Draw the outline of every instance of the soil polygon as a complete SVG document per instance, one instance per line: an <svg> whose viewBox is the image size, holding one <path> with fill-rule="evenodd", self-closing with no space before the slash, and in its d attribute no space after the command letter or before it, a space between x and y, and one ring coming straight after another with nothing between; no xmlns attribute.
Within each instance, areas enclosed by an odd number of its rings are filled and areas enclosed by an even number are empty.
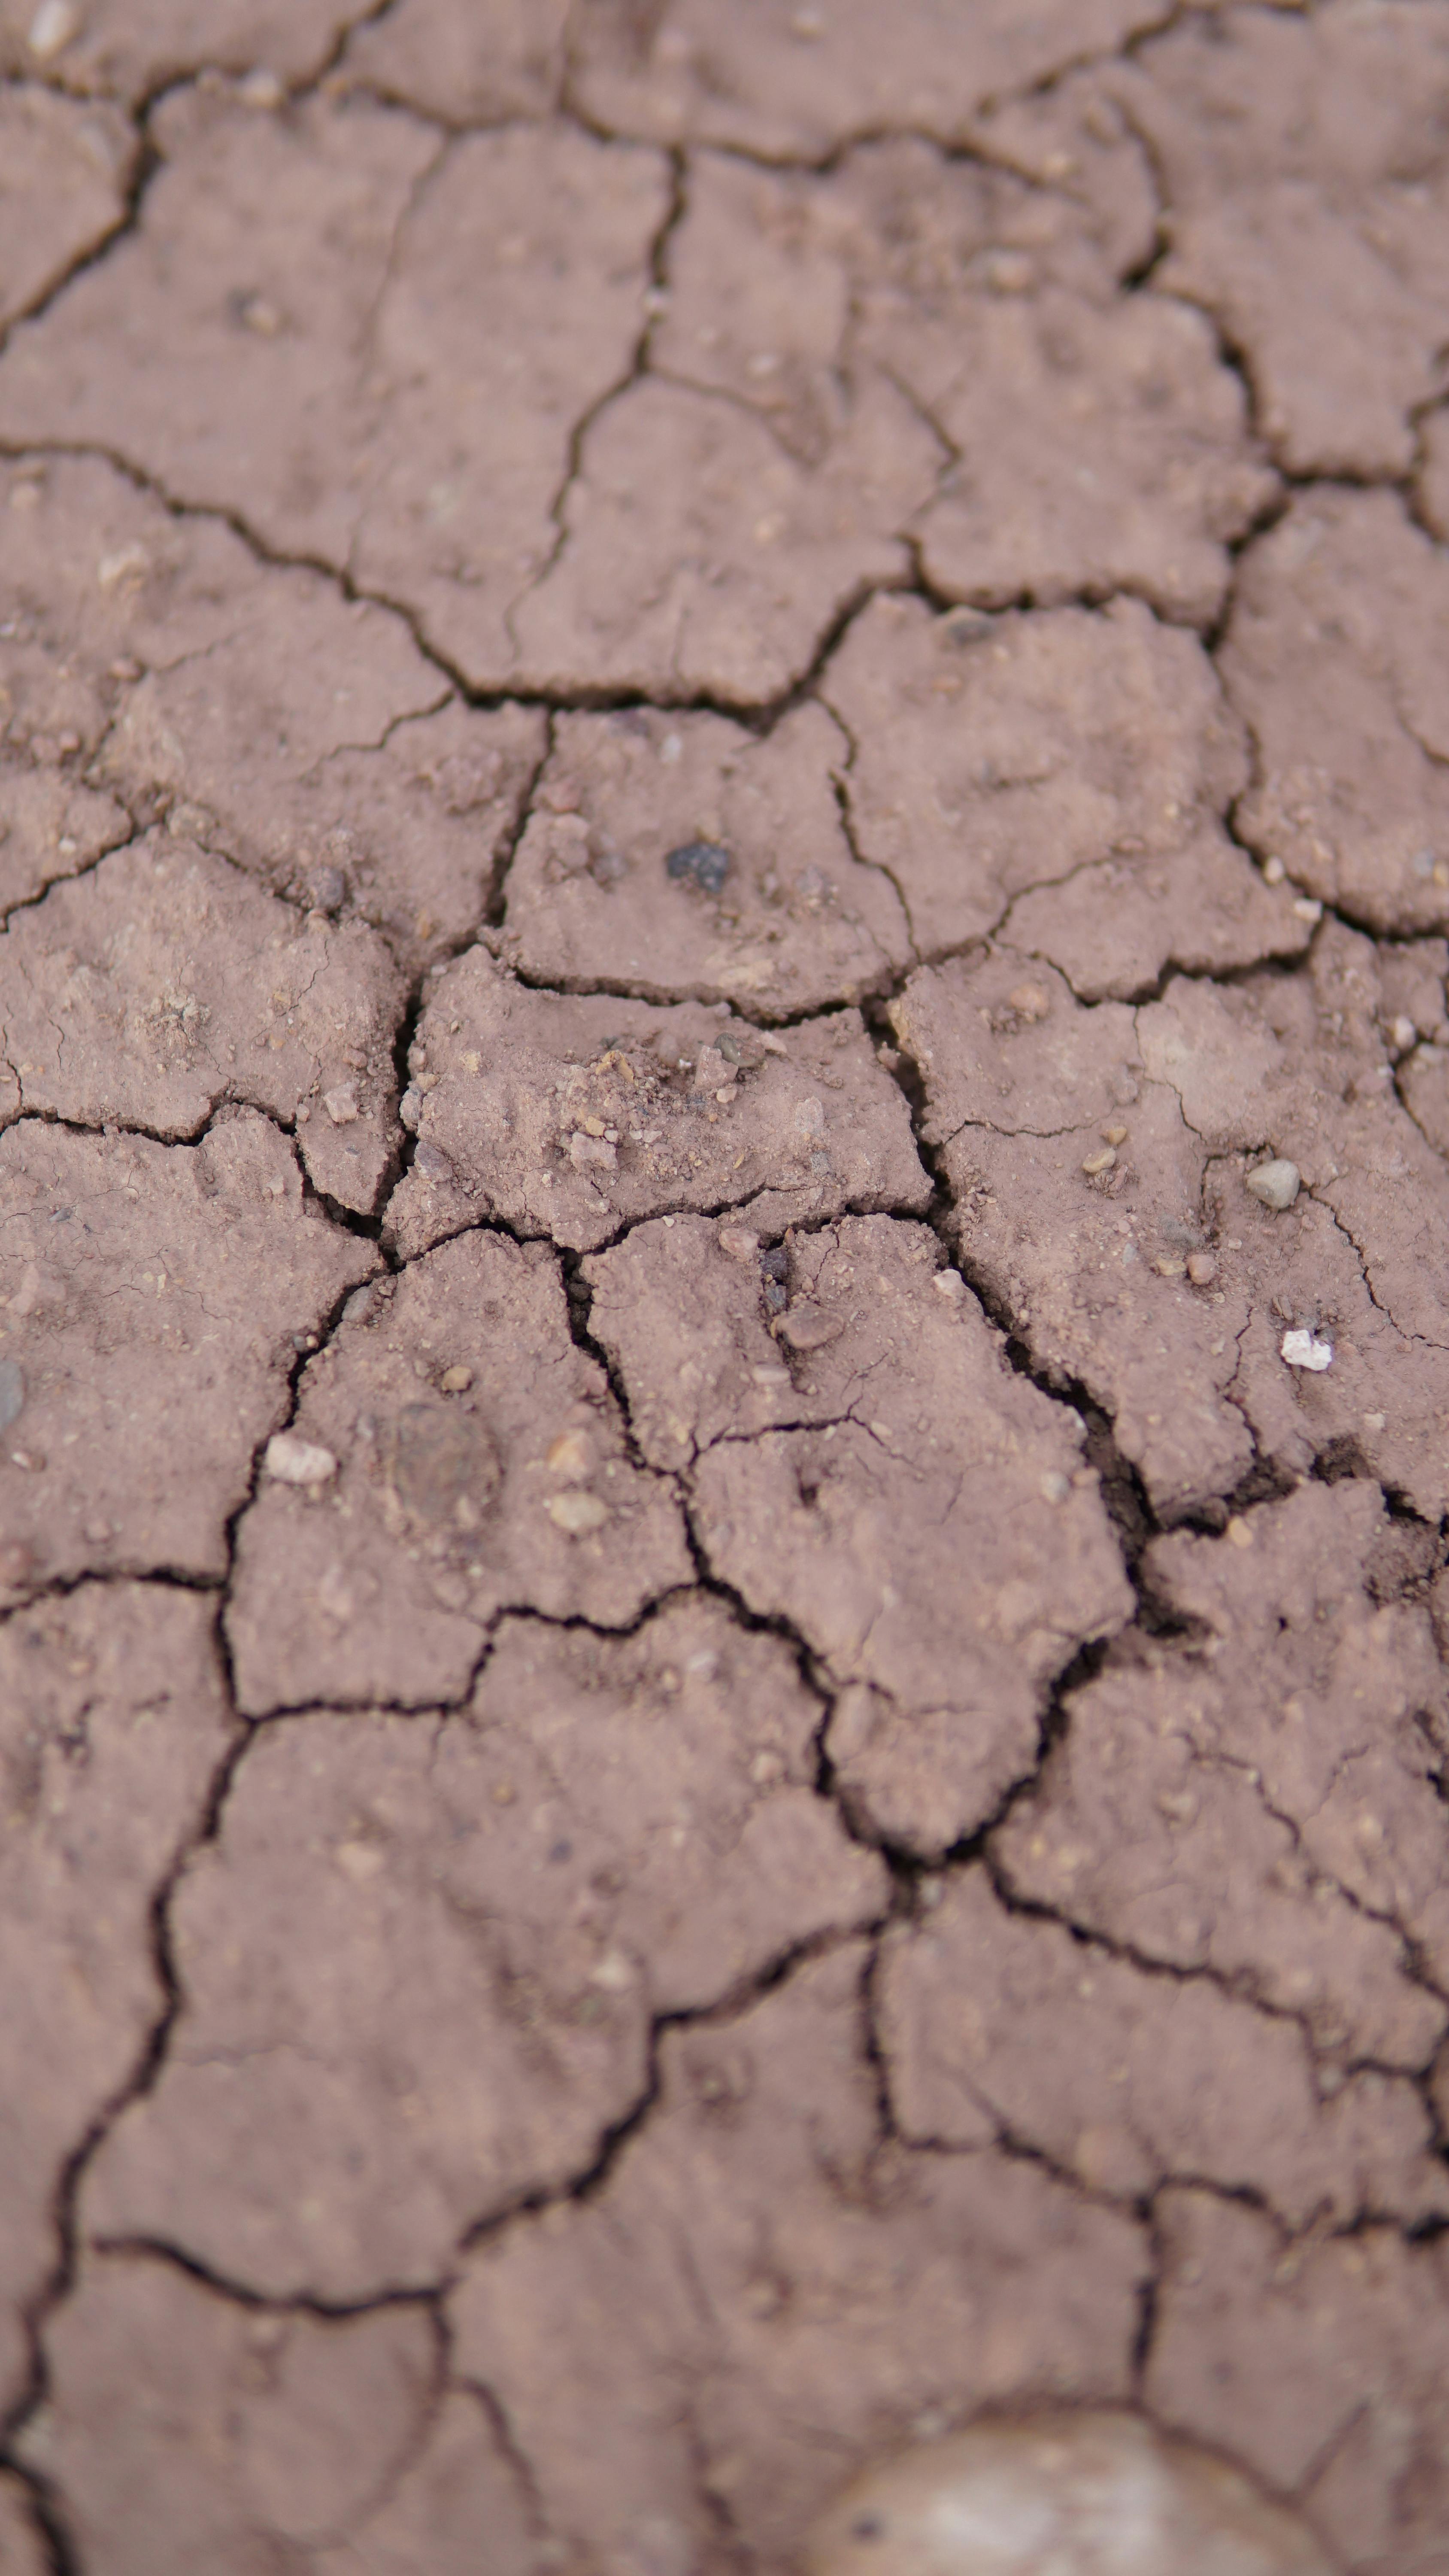
<svg viewBox="0 0 1449 2576"><path fill-rule="evenodd" d="M24 2393L30 2358L25 2323L64 2255L55 2215L62 2174L76 2142L122 2092L167 2002L151 1946L153 1892L203 1823L210 1786L232 1730L212 1635L214 1606L202 1596L160 1587L89 1585L33 1605L0 1628L0 1769L4 1782L4 1943L14 1979L9 2020L26 2067L25 2086L7 2087L0 2116L7 2178L0 2246L0 2400L8 2412Z"/></svg>
<svg viewBox="0 0 1449 2576"><path fill-rule="evenodd" d="M899 2132L913 2144L970 2148L1008 2139L1029 2148L1099 2193L1129 2203L1149 2195L1171 2174L1194 2173L1226 2194L1253 2188L1294 2233L1316 2221L1346 2228L1368 2213L1418 2226L1447 2213L1449 2186L1422 2101L1408 2081L1360 2072L1320 2099L1312 2053L1292 2019L1267 2015L1204 1977L1150 1976L1131 1958L1076 1940L1063 1926L1004 1911L980 1867L935 1892L939 1902L920 1924L888 1933L879 1992L881 2034Z"/></svg>
<svg viewBox="0 0 1449 2576"><path fill-rule="evenodd" d="M518 707L475 713L452 701L447 681L418 654L402 621L364 603L345 603L315 572L267 567L217 519L175 516L101 461L23 457L11 470L10 518L0 583L1 795L11 828L0 847L0 893L10 909L157 818L258 874L305 907L355 911L380 928L410 968L475 928L488 902L496 862L544 746L542 719Z"/></svg>
<svg viewBox="0 0 1449 2576"><path fill-rule="evenodd" d="M693 1597L620 1642L508 1620L464 1716L450 1722L317 1715L270 1731L247 1766L221 1839L190 1873L175 1913L178 1971L188 1996L165 2081L118 2123L90 2186L87 2223L99 2237L168 2237L208 2269L281 2295L352 2302L436 2279L464 2235L520 2199L589 2170L603 2138L645 2091L651 2015L713 2006L802 1941L854 1928L885 1910L887 1875L812 1792L818 1708L774 1639L741 1636L717 1606Z"/></svg>
<svg viewBox="0 0 1449 2576"><path fill-rule="evenodd" d="M906 1104L851 1010L798 1024L782 1035L759 1031L721 1006L668 1008L537 992L510 980L476 947L433 983L411 1056L413 1082L404 1104L419 1139L410 1172L388 1203L388 1234L405 1257L480 1217L577 1249L593 1250L633 1223L671 1209L723 1210L750 1201L752 1225L782 1232L791 1221L831 1218L850 1210L924 1210L932 1189L914 1148Z"/></svg>
<svg viewBox="0 0 1449 2576"><path fill-rule="evenodd" d="M1414 460L1413 413L1443 386L1442 312L1449 270L1445 247L1449 186L1443 119L1449 95L1449 33L1438 10L1392 0L1367 8L1331 0L1309 13L1233 6L1186 13L1172 31L1100 76L1150 146L1168 199L1167 254L1152 283L1200 303L1247 362L1263 430L1291 472L1364 478L1402 474Z"/></svg>
<svg viewBox="0 0 1449 2576"><path fill-rule="evenodd" d="M589 0L581 15L577 94L588 114L607 127L663 140L726 145L762 159L822 159L853 136L892 127L927 131L943 142L964 141L975 113L1004 93L1031 90L1086 56L1107 51L1164 21L1165 0L1095 0L1070 8L1058 0L1026 20L1002 0L988 0L964 26L944 0L909 0L896 17L890 47L882 47L868 0L839 0L830 10L785 8L778 0L746 0L722 22L703 0L670 0L641 9L626 0Z"/></svg>
<svg viewBox="0 0 1449 2576"><path fill-rule="evenodd" d="M28 2435L29 2456L72 2495L81 2536L124 2576L179 2576L202 2565L224 2574L290 2561L329 2576L407 2576L421 2550L437 2576L465 2576L483 2528L499 2576L523 2576L539 2564L530 2542L528 2503L513 2465L478 2399L446 2387L430 2319L417 2307L396 2306L340 2320L223 2301L168 2263L125 2257L90 2262L55 2342L49 2404Z"/></svg>
<svg viewBox="0 0 1449 2576"><path fill-rule="evenodd" d="M506 1606L618 1628L692 1573L679 1508L668 1482L630 1462L621 1414L598 1363L573 1344L558 1262L548 1247L477 1230L443 1245L357 1296L321 1352L303 1368L291 1441L239 1526L236 1581L227 1621L241 1706L251 1716L328 1699L418 1707L465 1698L493 1619Z"/></svg>
<svg viewBox="0 0 1449 2576"><path fill-rule="evenodd" d="M347 28L366 15L366 0L95 0L88 6L35 7L34 0L0 0L0 69L7 75L43 72L48 79L84 96L112 96L131 103L207 70L256 76L280 86L306 83L321 74Z"/></svg>
<svg viewBox="0 0 1449 2576"><path fill-rule="evenodd" d="M958 1275L938 1269L935 1239L923 1228L878 1217L850 1220L789 1240L788 1300L772 1318L753 1236L690 1217L638 1226L621 1246L584 1264L595 1291L590 1325L621 1375L641 1449L657 1466L688 1468L694 1529L710 1565L759 1615L790 1620L843 1694L826 1741L847 1799L884 1837L931 1856L977 1827L1032 1762L1046 1688L1083 1644L1121 1626L1131 1607L1096 1485L1065 1416L1016 1375Z"/></svg>
<svg viewBox="0 0 1449 2576"><path fill-rule="evenodd" d="M557 105L563 67L568 0L483 0L460 12L449 0L397 0L397 5L371 13L352 33L341 66L343 80L414 108L448 126L487 126L515 118L544 116Z"/></svg>
<svg viewBox="0 0 1449 2576"><path fill-rule="evenodd" d="M908 394L941 443L940 474L917 525L923 563L936 589L984 607L1136 591L1169 616L1206 622L1219 606L1228 576L1227 540L1240 536L1277 487L1248 440L1241 385L1220 360L1210 325L1192 308L1165 298L1118 295L1119 274L1151 253L1153 224L1123 221L1139 172L1120 167L1138 148L1098 103L1095 135L1085 136L1061 117L1043 161L1057 183L1032 186L1013 171L942 159L922 142L869 144L826 178L767 174L741 161L704 155L695 163L686 213L671 244L669 303L650 340L651 365L662 375L725 395L761 415L789 454L815 465L849 429L852 373L873 362Z"/></svg>
<svg viewBox="0 0 1449 2576"><path fill-rule="evenodd" d="M0 0L0 1828L14 1995L0 2068L0 2561L41 2576L915 2576L988 2475L1022 2553L1101 2558L1443 2576L1449 2126L1449 746L1441 674L1449 649L1449 38L1435 1L866 0Z"/></svg>
<svg viewBox="0 0 1449 2576"><path fill-rule="evenodd" d="M640 993L652 1000L727 1001L765 1020L860 998L889 980L912 953L904 910L888 875L857 860L842 826L835 785L848 760L848 746L837 725L813 705L790 715L762 738L717 715L563 716L508 883L501 952L531 980ZM667 870L670 855L701 839L724 852L729 862L718 893Z"/></svg>
<svg viewBox="0 0 1449 2576"><path fill-rule="evenodd" d="M473 2255L450 2305L458 2369L493 2389L532 2464L552 2529L616 2565L724 2565L710 2538L720 2518L762 2565L782 2564L794 2537L840 2483L844 2457L894 2447L915 2424L945 2424L983 2402L1038 2397L1109 2398L1125 2387L1145 2243L1133 2222L1072 2195L1040 2168L987 2150L915 2154L884 2138L862 2018L863 1950L848 1944L728 2025L669 2032L660 2045L660 2100L597 2197L514 2223Z"/></svg>
<svg viewBox="0 0 1449 2576"><path fill-rule="evenodd" d="M1243 837L1266 859L1275 858L1304 889L1377 931L1404 934L1449 926L1449 729L1432 678L1449 640L1449 561L1407 518L1396 495L1328 489L1299 496L1280 525L1248 551L1221 660L1225 686L1252 729L1258 773L1237 814Z"/></svg>
<svg viewBox="0 0 1449 2576"><path fill-rule="evenodd" d="M135 146L124 122L104 108L82 108L39 87L15 84L0 93L0 331L40 302L79 261L92 254L121 223Z"/></svg>
<svg viewBox="0 0 1449 2576"><path fill-rule="evenodd" d="M1200 645L1127 598L1100 612L1074 608L989 618L966 612L934 617L921 601L878 598L854 625L825 678L825 698L852 740L845 792L860 856L887 870L899 889L919 952L936 955L1007 926L1013 940L1049 955L1087 999L1142 990L1169 961L1215 970L1302 948L1306 931L1292 913L1291 890L1271 889L1226 837L1221 817L1247 780L1246 743Z"/></svg>
<svg viewBox="0 0 1449 2576"><path fill-rule="evenodd" d="M1417 2070L1427 2064L1449 2017L1442 1995L1445 1888L1437 1788L1444 1724L1441 1675L1426 1606L1407 1601L1376 1605L1365 1585L1384 1510L1372 1488L1350 1480L1258 1508L1219 1539L1181 1533L1148 1550L1146 1577L1170 1615L1168 1636L1107 1670L1071 1700L1071 1728L991 1845L1012 1893L1149 1962L1210 1973L1272 2009L1297 2016L1324 2060Z"/></svg>
<svg viewBox="0 0 1449 2576"><path fill-rule="evenodd" d="M1083 1009L1046 968L1006 948L912 978L891 1016L926 1088L925 1137L938 1148L956 1200L953 1227L967 1271L1059 1384L1079 1383L1113 1415L1115 1442L1167 1519L1228 1499L1260 1454L1298 1476L1326 1454L1371 1462L1434 1517L1445 1508L1439 1297L1449 1203L1442 1165L1430 1147L1442 1088L1437 1047L1420 1047L1410 1005L1434 1032L1443 1003L1438 944L1384 951L1333 923L1320 930L1308 976L1265 976L1235 988L1174 978L1158 1003ZM1265 1153L1291 1160L1304 1184L1290 1211L1265 1210L1246 1184ZM1283 1337L1297 1329L1323 1336L1334 1357L1311 1377L1289 1365ZM1402 1055L1404 1094L1423 1127L1399 1104L1389 1046Z"/></svg>
<svg viewBox="0 0 1449 2576"><path fill-rule="evenodd" d="M1161 2342L1149 2371L1149 2403L1168 2423L1187 2419L1249 2463L1277 2489L1295 2491L1322 2540L1354 2568L1434 2566L1446 2509L1445 2460L1446 2277L1442 2242L1408 2243L1394 2230L1377 2226L1324 2244L1287 2245L1264 2214L1193 2190L1167 2194L1161 2204L1164 2253Z"/></svg>
<svg viewBox="0 0 1449 2576"><path fill-rule="evenodd" d="M363 1214L373 1206L398 1142L391 1037L401 997L401 981L380 938L356 924L337 925L316 909L303 918L222 861L159 833L118 852L81 879L55 886L40 905L18 912L0 939L0 1041L17 1111L93 1128L109 1121L170 1139L195 1137L222 1101L245 1102L294 1130L301 1159L313 1187Z"/></svg>
<svg viewBox="0 0 1449 2576"><path fill-rule="evenodd" d="M3 1295L3 1455L0 1459L0 1579L10 1600L38 1585L100 1570L220 1578L228 1571L228 1519L248 1497L256 1447L283 1418L296 1358L325 1328L344 1293L375 1266L375 1247L329 1225L303 1201L302 1177L291 1143L258 1113L240 1112L213 1127L197 1146L168 1146L123 1131L93 1136L29 1118L0 1135L0 1291Z"/></svg>

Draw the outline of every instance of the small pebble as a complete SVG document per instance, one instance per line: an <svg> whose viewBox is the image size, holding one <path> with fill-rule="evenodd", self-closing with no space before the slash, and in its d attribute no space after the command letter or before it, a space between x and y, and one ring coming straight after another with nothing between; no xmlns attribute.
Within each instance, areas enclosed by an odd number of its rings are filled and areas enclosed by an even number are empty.
<svg viewBox="0 0 1449 2576"><path fill-rule="evenodd" d="M571 1537L579 1537L595 1532L605 1524L610 1517L608 1507L594 1495L585 1492L573 1491L553 1496L546 1502L545 1509L556 1527Z"/></svg>
<svg viewBox="0 0 1449 2576"><path fill-rule="evenodd" d="M720 1250L728 1259L744 1264L756 1259L759 1249L759 1237L747 1228L726 1226L721 1228L716 1238Z"/></svg>
<svg viewBox="0 0 1449 2576"><path fill-rule="evenodd" d="M730 868L730 854L720 844L702 840L696 840L677 847L668 854L665 864L668 876L674 881L689 884L704 893L714 895L722 890Z"/></svg>
<svg viewBox="0 0 1449 2576"><path fill-rule="evenodd" d="M1218 1277L1218 1264L1214 1256L1207 1252L1196 1252L1189 1255L1186 1263L1187 1275L1195 1286L1209 1286Z"/></svg>
<svg viewBox="0 0 1449 2576"><path fill-rule="evenodd" d="M1310 1328L1293 1328L1284 1333L1280 1347L1282 1357L1289 1366L1317 1373L1327 1370L1333 1359L1333 1345L1325 1339L1319 1339Z"/></svg>
<svg viewBox="0 0 1449 2576"><path fill-rule="evenodd" d="M558 1435L547 1452L546 1463L549 1471L574 1483L582 1483L589 1474L593 1461L592 1448L586 1432L575 1426Z"/></svg>
<svg viewBox="0 0 1449 2576"><path fill-rule="evenodd" d="M781 1317L775 1329L779 1338L783 1339L795 1350L804 1352L823 1347L841 1334L844 1325L820 1309L803 1302Z"/></svg>
<svg viewBox="0 0 1449 2576"><path fill-rule="evenodd" d="M473 1384L473 1373L471 1368L464 1364L455 1364L444 1370L439 1382L442 1391L449 1394L466 1392Z"/></svg>
<svg viewBox="0 0 1449 2576"><path fill-rule="evenodd" d="M1283 883L1286 872L1284 863L1280 857L1272 855L1263 864L1263 874L1266 882L1272 887Z"/></svg>
<svg viewBox="0 0 1449 2576"><path fill-rule="evenodd" d="M1242 1516L1233 1516L1227 1521L1225 1534L1230 1544L1241 1550L1250 1549L1255 1543L1255 1536L1250 1523Z"/></svg>
<svg viewBox="0 0 1449 2576"><path fill-rule="evenodd" d="M1129 1132L1126 1126L1118 1124L1103 1127L1099 1132L1104 1141L1115 1148L1120 1146L1127 1141Z"/></svg>
<svg viewBox="0 0 1449 2576"><path fill-rule="evenodd" d="M958 1272L950 1269L933 1274L932 1285L935 1292L950 1303L959 1303L966 1294L965 1283Z"/></svg>
<svg viewBox="0 0 1449 2576"><path fill-rule="evenodd" d="M1019 2420L987 2419L954 2436L924 2440L864 2474L817 2520L801 2558L804 2576L1195 2576L1330 2576L1329 2562L1297 2513L1269 2500L1228 2463L1182 2439L1169 2438L1126 2409L1047 2409Z"/></svg>
<svg viewBox="0 0 1449 2576"><path fill-rule="evenodd" d="M330 1481L337 1471L337 1459L329 1449L307 1442L291 1432L278 1432L269 1440L263 1459L264 1472L275 1481L297 1487L316 1488Z"/></svg>
<svg viewBox="0 0 1449 2576"><path fill-rule="evenodd" d="M1034 1022L1046 1018L1050 1007L1049 996L1040 986L1033 983L1024 983L1014 988L1008 995L1008 1005L1024 1019Z"/></svg>
<svg viewBox="0 0 1449 2576"><path fill-rule="evenodd" d="M1280 1158L1261 1164L1246 1176L1246 1189L1267 1208L1275 1212L1284 1212L1292 1207L1299 1192L1301 1177L1297 1166L1289 1160Z"/></svg>
<svg viewBox="0 0 1449 2576"><path fill-rule="evenodd" d="M338 1126L356 1122L360 1114L357 1086L352 1083L343 1083L323 1095L323 1105L331 1122Z"/></svg>
<svg viewBox="0 0 1449 2576"><path fill-rule="evenodd" d="M1098 1177L1114 1167L1117 1159L1115 1147L1105 1146L1086 1157L1082 1162L1081 1169L1084 1175L1090 1178Z"/></svg>
<svg viewBox="0 0 1449 2576"><path fill-rule="evenodd" d="M42 0L30 24L28 43L31 54L39 61L54 60L71 44L80 31L81 17L72 0Z"/></svg>

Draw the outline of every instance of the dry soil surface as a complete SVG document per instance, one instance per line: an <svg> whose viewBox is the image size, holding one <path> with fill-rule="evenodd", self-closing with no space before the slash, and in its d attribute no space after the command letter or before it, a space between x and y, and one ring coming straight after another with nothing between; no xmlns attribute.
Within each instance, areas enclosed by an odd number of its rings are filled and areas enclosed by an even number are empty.
<svg viewBox="0 0 1449 2576"><path fill-rule="evenodd" d="M1094 2401L1210 2446L1355 2576L1449 2571L1449 9L1444 0L822 0L0 0L0 2077L0 2562L36 2576L785 2576L819 2510L877 2456L1003 2405Z"/></svg>

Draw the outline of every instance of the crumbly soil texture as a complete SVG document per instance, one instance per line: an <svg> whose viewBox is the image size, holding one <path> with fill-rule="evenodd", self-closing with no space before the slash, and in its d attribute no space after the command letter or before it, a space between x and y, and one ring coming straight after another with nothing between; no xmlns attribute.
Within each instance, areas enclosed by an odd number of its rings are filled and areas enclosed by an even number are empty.
<svg viewBox="0 0 1449 2576"><path fill-rule="evenodd" d="M872 2460L994 2410L1092 2402L1201 2443L1303 2518L1343 2576L1444 2576L1449 2551L1449 39L1443 0L897 0L544 0L0 0L0 1907L9 1969L0 2041L0 2560L34 2576L787 2576L813 2519Z"/></svg>

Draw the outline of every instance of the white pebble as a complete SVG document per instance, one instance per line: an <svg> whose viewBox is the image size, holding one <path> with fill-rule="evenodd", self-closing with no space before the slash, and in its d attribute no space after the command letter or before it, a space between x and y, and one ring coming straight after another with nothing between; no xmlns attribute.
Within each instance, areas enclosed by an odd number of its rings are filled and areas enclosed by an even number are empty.
<svg viewBox="0 0 1449 2576"><path fill-rule="evenodd" d="M1325 1371L1333 1360L1333 1346L1329 1341L1318 1339L1309 1328L1294 1328L1285 1332L1281 1345L1281 1356L1288 1365L1314 1372Z"/></svg>
<svg viewBox="0 0 1449 2576"><path fill-rule="evenodd" d="M326 1447L312 1444L289 1432L278 1432L269 1440L263 1461L264 1472L275 1481L298 1487L318 1487L328 1482L337 1473L337 1459Z"/></svg>
<svg viewBox="0 0 1449 2576"><path fill-rule="evenodd" d="M1288 1159L1277 1158L1260 1165L1246 1176L1246 1189L1266 1207L1275 1212L1284 1212L1292 1207L1299 1192L1301 1177L1298 1167Z"/></svg>
<svg viewBox="0 0 1449 2576"><path fill-rule="evenodd" d="M70 0L41 0L30 25L28 40L29 50L38 61L54 60L73 42L80 29L80 13Z"/></svg>

